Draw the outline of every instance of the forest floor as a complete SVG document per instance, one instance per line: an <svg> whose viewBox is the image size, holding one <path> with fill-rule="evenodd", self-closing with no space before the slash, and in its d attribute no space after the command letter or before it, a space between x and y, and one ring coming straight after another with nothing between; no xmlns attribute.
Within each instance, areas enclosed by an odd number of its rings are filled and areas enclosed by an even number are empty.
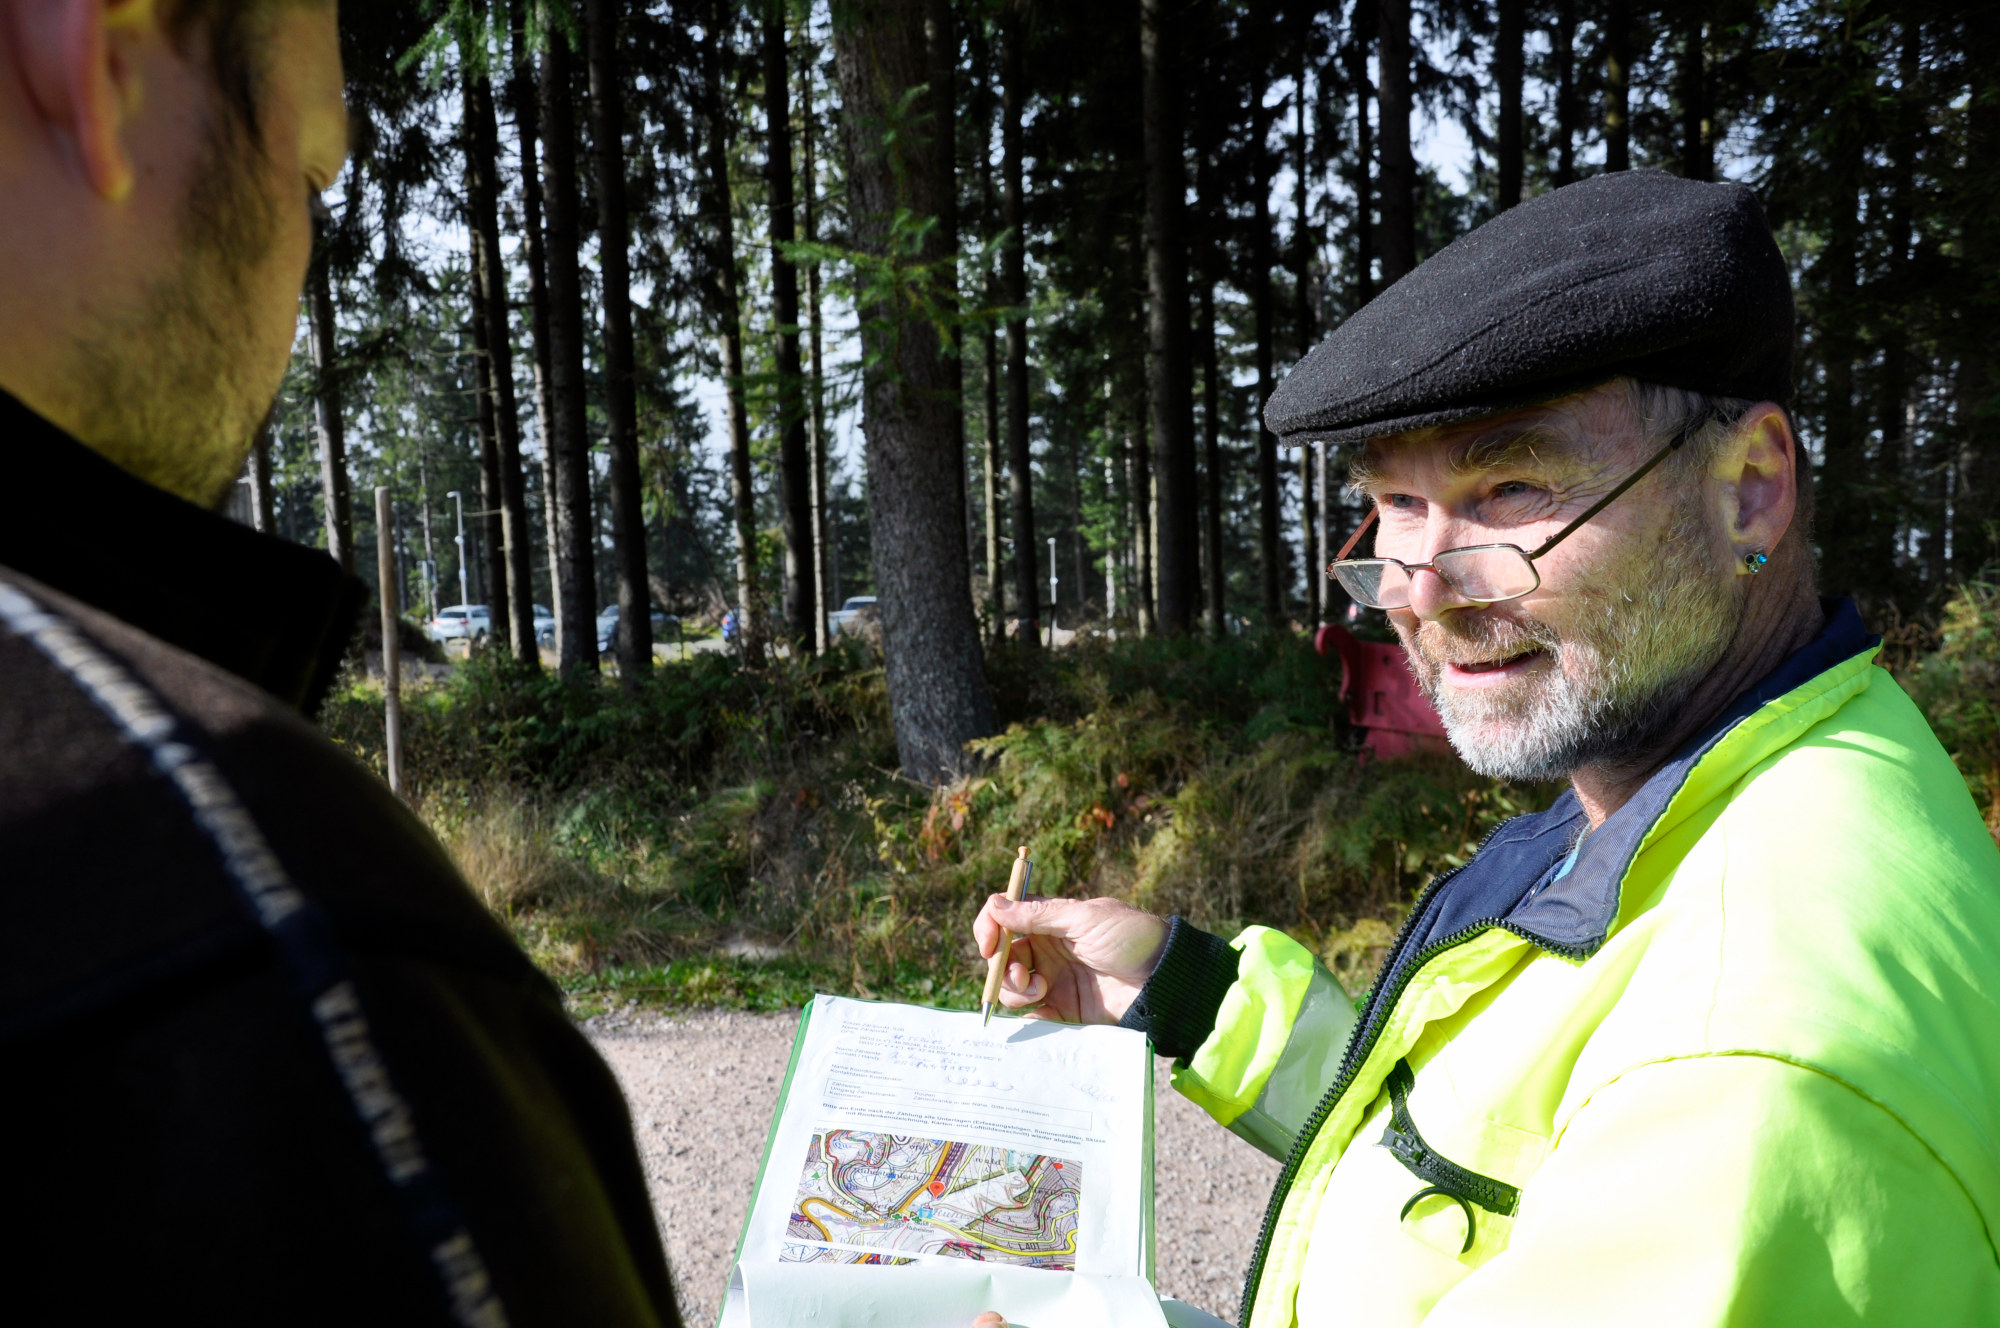
<svg viewBox="0 0 2000 1328"><path fill-rule="evenodd" d="M705 1010L667 1017L628 1008L589 1019L582 1025L618 1078L632 1112L635 1134L686 1324L700 1326L715 1321L797 1025L797 1015ZM1225 1131L1168 1086L1162 1061L1156 1086L1157 1285L1160 1291L1234 1322L1241 1283L1280 1164Z"/></svg>

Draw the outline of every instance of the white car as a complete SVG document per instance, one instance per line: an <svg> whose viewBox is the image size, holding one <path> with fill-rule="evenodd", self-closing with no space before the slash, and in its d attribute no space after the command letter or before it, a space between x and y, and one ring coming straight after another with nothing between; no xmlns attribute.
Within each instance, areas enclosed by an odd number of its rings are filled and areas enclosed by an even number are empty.
<svg viewBox="0 0 2000 1328"><path fill-rule="evenodd" d="M476 640L485 638L490 632L490 615L487 605L460 604L441 608L426 628L426 633L433 641L442 642L455 639Z"/></svg>
<svg viewBox="0 0 2000 1328"><path fill-rule="evenodd" d="M839 609L828 614L829 636L837 635L855 621L867 609L874 608L877 604L877 596L850 596Z"/></svg>
<svg viewBox="0 0 2000 1328"><path fill-rule="evenodd" d="M533 619L536 643L540 645L553 645L555 640L556 621L552 610L539 604L533 606Z"/></svg>

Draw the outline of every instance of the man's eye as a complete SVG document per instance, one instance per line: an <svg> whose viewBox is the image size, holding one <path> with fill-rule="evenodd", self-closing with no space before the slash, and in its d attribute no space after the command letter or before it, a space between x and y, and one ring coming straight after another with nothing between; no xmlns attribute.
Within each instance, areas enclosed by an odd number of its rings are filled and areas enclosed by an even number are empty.
<svg viewBox="0 0 2000 1328"><path fill-rule="evenodd" d="M1506 498L1525 496L1533 491L1533 486L1523 481L1508 481L1495 486L1493 493L1495 497Z"/></svg>
<svg viewBox="0 0 2000 1328"><path fill-rule="evenodd" d="M1407 510L1418 506L1420 500L1409 494L1393 493L1385 496L1384 501L1385 505L1393 509Z"/></svg>

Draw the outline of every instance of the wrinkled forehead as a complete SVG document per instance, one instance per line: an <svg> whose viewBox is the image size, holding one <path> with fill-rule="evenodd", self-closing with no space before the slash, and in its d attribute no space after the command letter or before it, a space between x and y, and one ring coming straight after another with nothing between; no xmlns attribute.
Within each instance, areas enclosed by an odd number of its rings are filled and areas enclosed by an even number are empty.
<svg viewBox="0 0 2000 1328"><path fill-rule="evenodd" d="M1638 442L1637 418L1626 393L1615 384L1533 406L1439 427L1368 439L1349 463L1349 485L1365 492L1396 480L1441 473L1457 478L1488 471L1530 471L1553 479L1594 471L1616 460Z"/></svg>

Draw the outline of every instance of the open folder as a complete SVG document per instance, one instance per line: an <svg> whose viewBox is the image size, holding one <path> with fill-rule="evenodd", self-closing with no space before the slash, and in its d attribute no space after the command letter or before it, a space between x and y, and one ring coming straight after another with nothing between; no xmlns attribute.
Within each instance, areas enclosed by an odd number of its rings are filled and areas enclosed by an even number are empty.
<svg viewBox="0 0 2000 1328"><path fill-rule="evenodd" d="M739 1245L719 1327L960 1328L988 1309L1025 1328L1098 1328L1167 1324L1153 1286L1152 1079L1149 1042L1131 1030L1004 1018L983 1026L978 1014L821 996L804 1012Z"/></svg>

